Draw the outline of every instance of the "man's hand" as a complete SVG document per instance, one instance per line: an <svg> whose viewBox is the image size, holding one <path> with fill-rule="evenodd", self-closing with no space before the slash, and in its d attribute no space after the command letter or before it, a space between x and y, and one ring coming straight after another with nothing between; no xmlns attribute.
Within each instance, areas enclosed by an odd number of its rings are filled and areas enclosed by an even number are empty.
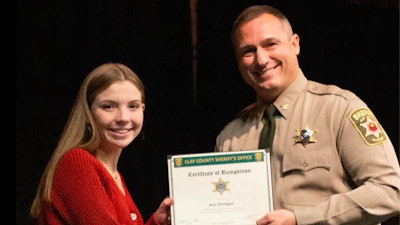
<svg viewBox="0 0 400 225"><path fill-rule="evenodd" d="M279 209L268 213L258 220L257 220L256 224L259 225L296 225L296 221L295 214L291 211L283 209Z"/></svg>

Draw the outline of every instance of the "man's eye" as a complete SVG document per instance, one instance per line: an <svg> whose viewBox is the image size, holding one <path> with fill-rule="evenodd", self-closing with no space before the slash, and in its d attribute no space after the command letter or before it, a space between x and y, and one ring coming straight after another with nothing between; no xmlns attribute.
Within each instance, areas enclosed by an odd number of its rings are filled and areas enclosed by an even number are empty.
<svg viewBox="0 0 400 225"><path fill-rule="evenodd" d="M255 51L251 49L247 49L249 50L246 50L242 52L242 56L247 57L253 55Z"/></svg>
<svg viewBox="0 0 400 225"><path fill-rule="evenodd" d="M275 42L271 42L266 45L267 48L276 46L278 43Z"/></svg>

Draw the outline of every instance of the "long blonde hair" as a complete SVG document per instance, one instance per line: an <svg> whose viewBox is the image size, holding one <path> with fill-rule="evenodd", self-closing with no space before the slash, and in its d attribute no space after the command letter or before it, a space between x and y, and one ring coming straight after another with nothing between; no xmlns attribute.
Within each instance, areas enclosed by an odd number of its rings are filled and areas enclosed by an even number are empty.
<svg viewBox="0 0 400 225"><path fill-rule="evenodd" d="M107 88L112 84L117 81L127 80L132 82L137 87L141 94L143 103L145 103L144 85L136 73L126 66L120 63L106 63L97 67L90 72L83 81L66 124L56 147L43 173L39 183L36 195L30 209L30 215L34 218L38 218L41 212L41 205L51 203L51 187L55 169L60 159L66 152L75 147L80 147L92 153L99 145L100 139L99 135L96 131L95 122L90 110L91 105L98 94Z"/></svg>

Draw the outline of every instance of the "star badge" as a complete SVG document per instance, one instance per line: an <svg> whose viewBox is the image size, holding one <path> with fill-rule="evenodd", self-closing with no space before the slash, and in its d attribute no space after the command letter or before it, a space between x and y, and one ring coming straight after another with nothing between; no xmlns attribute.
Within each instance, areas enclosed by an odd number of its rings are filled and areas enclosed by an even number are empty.
<svg viewBox="0 0 400 225"><path fill-rule="evenodd" d="M223 181L221 177L220 177L218 181L219 182L212 182L214 186L214 188L213 192L219 192L222 197L223 192L225 191L229 191L229 190L227 186L229 182L230 181Z"/></svg>
<svg viewBox="0 0 400 225"><path fill-rule="evenodd" d="M296 131L297 133L295 143L301 143L303 146L304 148L307 144L311 143L315 143L316 141L313 136L317 131L316 130L312 130L308 128L308 125L306 125L304 129L297 129Z"/></svg>

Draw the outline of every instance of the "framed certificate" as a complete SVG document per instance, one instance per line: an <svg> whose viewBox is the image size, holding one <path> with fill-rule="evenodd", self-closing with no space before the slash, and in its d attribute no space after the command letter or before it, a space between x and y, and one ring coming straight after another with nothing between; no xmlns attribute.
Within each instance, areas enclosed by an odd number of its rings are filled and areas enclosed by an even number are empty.
<svg viewBox="0 0 400 225"><path fill-rule="evenodd" d="M191 154L168 155L168 166L169 190L170 196L174 198L174 203L171 207L171 221L172 225L255 225L257 220L273 209L272 202L272 194L270 166L270 154L265 150L250 150L252 151L218 152Z"/></svg>

